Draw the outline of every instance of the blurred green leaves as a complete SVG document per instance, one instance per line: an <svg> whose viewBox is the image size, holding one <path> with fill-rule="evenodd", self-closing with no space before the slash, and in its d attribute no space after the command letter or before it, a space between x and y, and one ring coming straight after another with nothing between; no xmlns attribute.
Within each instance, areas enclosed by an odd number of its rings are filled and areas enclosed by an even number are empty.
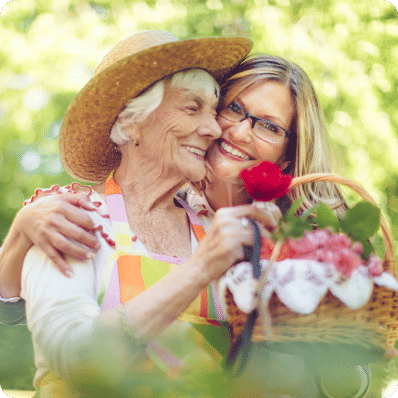
<svg viewBox="0 0 398 398"><path fill-rule="evenodd" d="M337 172L355 180L368 190L398 226L398 212L387 204L396 201L398 158L395 154L398 150L398 16L393 4L383 0L329 0L321 2L313 0L152 0L143 1L123 0L99 0L95 1L73 0L15 0L6 4L0 15L0 36L2 40L0 51L0 181L6 191L15 191L13 196L19 198L31 196L38 181L42 186L70 182L70 178L60 170L56 149L56 134L48 133L61 123L68 104L87 81L101 58L117 41L142 29L162 29L170 31L182 39L200 36L227 35L245 35L255 40L254 52L266 52L286 57L302 66L314 82L331 136L336 148ZM6 231L12 214L23 204L21 200L14 201L11 208L3 198L0 202L0 219ZM32 178L32 174L40 174L40 179ZM0 240L5 236L0 230Z"/></svg>
<svg viewBox="0 0 398 398"><path fill-rule="evenodd" d="M264 52L283 56L302 66L312 80L317 91L328 129L336 148L337 172L356 181L372 194L383 211L390 218L394 236L398 237L398 115L398 15L393 5L385 0L140 0L13 0L5 5L0 15L0 190L0 241L4 238L15 213L22 205L23 199L32 195L37 187L46 187L56 183L63 185L73 180L61 169L57 152L57 139L59 128L68 105L89 78L102 57L115 43L141 29L165 29L183 39L200 36L227 35L243 35L254 39L254 52Z"/></svg>

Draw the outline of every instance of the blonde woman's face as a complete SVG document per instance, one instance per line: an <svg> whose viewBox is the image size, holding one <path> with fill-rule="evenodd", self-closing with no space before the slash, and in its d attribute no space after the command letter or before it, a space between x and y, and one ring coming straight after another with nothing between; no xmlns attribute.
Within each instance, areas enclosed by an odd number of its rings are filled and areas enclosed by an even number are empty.
<svg viewBox="0 0 398 398"><path fill-rule="evenodd" d="M209 150L207 158L211 172L220 179L241 185L241 181L238 176L240 171L262 161L268 161L276 163L283 169L289 164L284 160L288 140L284 139L280 144L270 143L260 139L253 134L251 118L240 122L234 123L218 115L217 119L222 131L222 135ZM292 96L288 87L277 81L268 80L256 83L250 86L232 100L237 103L252 115L272 122L289 131L293 120L295 110Z"/></svg>

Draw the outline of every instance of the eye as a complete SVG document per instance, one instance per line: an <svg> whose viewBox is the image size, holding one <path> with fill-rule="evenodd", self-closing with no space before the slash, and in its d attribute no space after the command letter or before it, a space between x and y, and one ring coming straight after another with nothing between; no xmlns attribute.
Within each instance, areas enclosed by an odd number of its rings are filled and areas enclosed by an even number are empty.
<svg viewBox="0 0 398 398"><path fill-rule="evenodd" d="M227 109L231 111L232 112L239 114L243 113L242 112L242 109L239 104L235 103L237 102L233 102L229 105L228 105Z"/></svg>
<svg viewBox="0 0 398 398"><path fill-rule="evenodd" d="M258 123L261 127L262 128L276 135L280 135L282 131L278 126L266 120L261 120L263 121L259 121Z"/></svg>

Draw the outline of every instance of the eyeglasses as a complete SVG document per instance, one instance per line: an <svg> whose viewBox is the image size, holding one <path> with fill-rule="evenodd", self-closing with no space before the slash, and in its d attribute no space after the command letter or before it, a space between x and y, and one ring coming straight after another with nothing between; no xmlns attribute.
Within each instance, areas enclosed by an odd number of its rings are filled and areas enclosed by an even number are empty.
<svg viewBox="0 0 398 398"><path fill-rule="evenodd" d="M280 143L286 138L290 138L289 137L291 133L283 128L274 123L262 118L256 117L247 112L242 106L235 102L233 102L230 104L219 113L219 117L220 116L234 123L239 123L247 119L251 119L252 123L252 129L255 136L264 141L275 144Z"/></svg>

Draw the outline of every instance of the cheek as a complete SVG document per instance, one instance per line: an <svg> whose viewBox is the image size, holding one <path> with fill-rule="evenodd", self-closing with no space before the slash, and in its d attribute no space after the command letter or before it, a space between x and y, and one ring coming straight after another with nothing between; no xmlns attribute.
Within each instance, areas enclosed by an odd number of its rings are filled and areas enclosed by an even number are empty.
<svg viewBox="0 0 398 398"><path fill-rule="evenodd" d="M225 119L221 117L217 116L216 120L218 124L221 129L222 133L221 137L223 136L226 131L231 125L232 124Z"/></svg>
<svg viewBox="0 0 398 398"><path fill-rule="evenodd" d="M276 146L276 145L265 143L267 142L261 142L256 145L257 159L261 161L269 161L278 164L284 160L284 156L286 148L286 144Z"/></svg>

